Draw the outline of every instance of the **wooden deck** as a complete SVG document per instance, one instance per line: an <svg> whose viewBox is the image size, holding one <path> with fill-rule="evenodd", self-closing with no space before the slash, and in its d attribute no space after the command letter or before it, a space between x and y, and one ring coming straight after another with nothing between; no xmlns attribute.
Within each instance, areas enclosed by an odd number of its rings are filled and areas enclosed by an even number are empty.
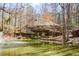
<svg viewBox="0 0 79 59"><path fill-rule="evenodd" d="M63 40L62 36L57 36L57 37L45 38L41 38L40 41L45 42L51 43L54 44L52 43L58 44L62 44L63 43L62 40ZM71 37L73 38L69 38L69 40L65 43L70 44L77 44L75 45L79 44L79 37L74 37L76 38Z"/></svg>
<svg viewBox="0 0 79 59"><path fill-rule="evenodd" d="M44 42L53 43L62 44L62 36L57 36L57 37L45 38L41 38L40 41Z"/></svg>

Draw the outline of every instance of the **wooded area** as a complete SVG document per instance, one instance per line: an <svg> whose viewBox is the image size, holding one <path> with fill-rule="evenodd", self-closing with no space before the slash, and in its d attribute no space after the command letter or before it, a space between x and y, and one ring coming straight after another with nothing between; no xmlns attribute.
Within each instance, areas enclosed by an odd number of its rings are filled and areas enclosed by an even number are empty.
<svg viewBox="0 0 79 59"><path fill-rule="evenodd" d="M57 36L61 35L60 36L62 35L63 39L62 37L62 41L64 46L68 40L69 42L70 37L68 36L72 35L72 37L78 37L79 35L78 36L79 32L78 34L79 29L78 26L79 28L79 23L78 19L79 17L78 12L79 6L78 6L79 4L74 4L76 3L72 4L66 3L67 4L61 3L57 3L59 4L54 3L53 5L53 3L47 4L48 3L42 4L40 4L40 8L38 7L35 8L39 9L39 13L37 12L36 11L32 5L27 3L28 4L20 3L13 4L13 7L12 4L5 3L1 3L3 4L0 4L0 15L1 13L0 20L1 18L0 23L1 23L0 30L4 32L5 34L6 32L6 35L14 36L14 37L18 35L19 36L23 37L23 36L27 37L30 36L28 37L36 36L40 36L41 39L43 36L46 37L52 36L53 39L53 36Z"/></svg>
<svg viewBox="0 0 79 59"><path fill-rule="evenodd" d="M39 3L38 5L34 5L31 3L0 3L0 32L3 32L3 37L5 38L10 37L9 41L10 40L13 38L16 38L18 40L25 40L29 38L31 39L35 39L39 40L38 39L43 43L59 44L62 44L63 46L78 45L79 45L79 4L77 3L49 3L51 4L45 3Z"/></svg>

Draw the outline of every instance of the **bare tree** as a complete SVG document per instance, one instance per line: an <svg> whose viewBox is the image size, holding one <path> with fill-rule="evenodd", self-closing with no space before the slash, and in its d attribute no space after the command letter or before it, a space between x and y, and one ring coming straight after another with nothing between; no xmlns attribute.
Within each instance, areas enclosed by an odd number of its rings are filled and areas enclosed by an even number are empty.
<svg viewBox="0 0 79 59"><path fill-rule="evenodd" d="M3 28L4 24L4 11L2 9L2 32L4 28L4 26ZM5 8L5 4L4 2L2 8L4 9Z"/></svg>
<svg viewBox="0 0 79 59"><path fill-rule="evenodd" d="M14 28L14 35L15 37L16 29L16 24L17 14L17 10L18 4L17 2L15 9L15 15L14 13L15 17Z"/></svg>
<svg viewBox="0 0 79 59"><path fill-rule="evenodd" d="M62 32L63 37L62 41L64 46L66 45L66 25L65 14L65 6L63 2L62 4L59 5L62 7L62 14L63 18L62 25L63 23Z"/></svg>
<svg viewBox="0 0 79 59"><path fill-rule="evenodd" d="M67 20L66 24L67 22L67 37L66 41L70 40L69 39L69 32L70 24L69 26L70 16L70 4L67 4L67 10L66 8L67 12L67 17L66 22Z"/></svg>

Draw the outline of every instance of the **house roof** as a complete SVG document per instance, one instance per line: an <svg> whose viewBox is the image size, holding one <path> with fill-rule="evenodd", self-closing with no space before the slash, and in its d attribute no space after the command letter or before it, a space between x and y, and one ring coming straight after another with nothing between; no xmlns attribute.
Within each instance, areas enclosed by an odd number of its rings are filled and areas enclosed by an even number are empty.
<svg viewBox="0 0 79 59"><path fill-rule="evenodd" d="M51 21L40 20L39 18L39 20L34 22L34 26L44 25L48 25L47 26L49 25L54 26L60 26L60 25L55 23Z"/></svg>

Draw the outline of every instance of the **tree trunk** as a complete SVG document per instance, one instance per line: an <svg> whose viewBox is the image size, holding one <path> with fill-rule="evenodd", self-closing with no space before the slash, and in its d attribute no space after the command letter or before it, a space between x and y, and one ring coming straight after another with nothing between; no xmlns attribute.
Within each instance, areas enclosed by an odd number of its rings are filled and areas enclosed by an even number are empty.
<svg viewBox="0 0 79 59"><path fill-rule="evenodd" d="M17 3L15 10L15 17L14 28L14 36L15 38L16 28L16 22L17 16L16 18L17 14L16 16L17 12L16 13L18 5Z"/></svg>
<svg viewBox="0 0 79 59"><path fill-rule="evenodd" d="M66 18L67 24L67 37L66 41L70 40L69 39L69 29L70 25L69 27L70 15L70 4L67 4L67 20Z"/></svg>
<svg viewBox="0 0 79 59"><path fill-rule="evenodd" d="M4 28L4 26L3 28L4 22L4 12L2 9L2 32ZM3 5L3 9L5 8L5 2Z"/></svg>
<svg viewBox="0 0 79 59"><path fill-rule="evenodd" d="M62 22L63 26L62 30L63 40L62 38L63 46L67 45L66 44L65 40L66 42L66 24L65 17L65 13L64 2L62 7L63 9L62 13L63 19L63 24Z"/></svg>

